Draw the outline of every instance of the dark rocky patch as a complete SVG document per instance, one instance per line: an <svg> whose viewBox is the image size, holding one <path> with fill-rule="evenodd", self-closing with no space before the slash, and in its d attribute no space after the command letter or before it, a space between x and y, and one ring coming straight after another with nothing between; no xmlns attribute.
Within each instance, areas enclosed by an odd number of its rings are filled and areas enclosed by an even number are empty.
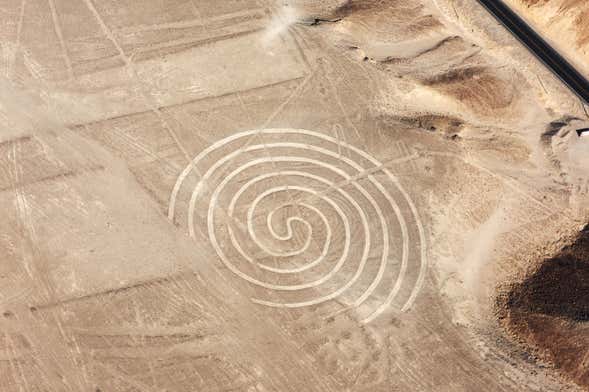
<svg viewBox="0 0 589 392"><path fill-rule="evenodd" d="M559 133L561 129L567 126L574 120L578 120L578 118L568 116L554 121L548 124L545 131L541 134L541 140L544 144L549 145L553 137Z"/></svg>
<svg viewBox="0 0 589 392"><path fill-rule="evenodd" d="M508 330L550 362L564 374L582 386L589 387L589 224L580 232L574 242L564 248L552 257L545 259L536 271L523 281L513 286L507 294L499 297L500 318L504 321Z"/></svg>

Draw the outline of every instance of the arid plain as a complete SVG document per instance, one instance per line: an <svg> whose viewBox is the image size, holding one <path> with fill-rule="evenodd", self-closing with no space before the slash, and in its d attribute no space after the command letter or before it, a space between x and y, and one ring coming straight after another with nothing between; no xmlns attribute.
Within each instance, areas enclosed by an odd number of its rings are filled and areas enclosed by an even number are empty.
<svg viewBox="0 0 589 392"><path fill-rule="evenodd" d="M473 0L272 1L268 0L0 0L0 378L3 391L523 391L578 390L584 379L546 353L532 349L506 325L502 297L573 240L589 221L589 183L586 172L589 141L574 131L589 126L585 106Z"/></svg>

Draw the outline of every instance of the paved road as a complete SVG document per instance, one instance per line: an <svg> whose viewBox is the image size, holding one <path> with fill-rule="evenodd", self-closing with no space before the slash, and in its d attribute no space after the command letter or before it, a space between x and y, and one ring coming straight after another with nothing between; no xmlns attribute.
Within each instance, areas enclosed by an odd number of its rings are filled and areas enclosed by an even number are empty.
<svg viewBox="0 0 589 392"><path fill-rule="evenodd" d="M582 75L561 55L552 47L521 18L500 0L477 0L496 18L538 58L553 72L575 93L587 104L589 104L589 81Z"/></svg>

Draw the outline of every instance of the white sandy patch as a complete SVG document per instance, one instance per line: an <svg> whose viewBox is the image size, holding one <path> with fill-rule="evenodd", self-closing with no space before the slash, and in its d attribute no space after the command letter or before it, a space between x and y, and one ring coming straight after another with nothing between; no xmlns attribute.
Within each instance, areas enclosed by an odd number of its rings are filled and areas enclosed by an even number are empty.
<svg viewBox="0 0 589 392"><path fill-rule="evenodd" d="M262 43L265 45L270 45L279 37L285 33L291 25L295 24L299 19L299 12L293 7L289 5L284 5L279 8L272 18L262 37Z"/></svg>

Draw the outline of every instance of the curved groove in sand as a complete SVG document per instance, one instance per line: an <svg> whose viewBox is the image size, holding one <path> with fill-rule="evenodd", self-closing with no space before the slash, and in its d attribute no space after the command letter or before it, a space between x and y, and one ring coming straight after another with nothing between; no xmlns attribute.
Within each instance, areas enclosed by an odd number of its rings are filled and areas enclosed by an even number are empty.
<svg viewBox="0 0 589 392"><path fill-rule="evenodd" d="M378 252L378 264L367 288L355 292L351 307L357 308L373 296L381 305L373 306L362 321L370 322L384 312L393 302L402 288L409 268L418 268L417 277L409 296L399 307L404 312L412 305L423 283L427 266L424 240L425 236L415 205L395 176L376 159L360 149L327 135L312 131L295 129L265 129L240 132L215 142L195 157L179 176L171 194L168 217L174 220L178 197L187 177L196 172L198 180L191 193L188 205L188 229L191 237L196 238L195 221L196 203L208 200L206 225L210 242L224 266L237 276L252 285L279 292L313 289L319 296L306 300L285 302L251 298L256 303L272 307L295 308L316 305L340 297L361 281L374 252ZM312 221L297 212L304 208L319 220L324 240L319 253L315 258L300 265L284 267L266 265L258 260L260 254L276 259L304 259L311 245L315 228ZM390 238L400 234L402 243L401 262L391 282L383 281L391 255ZM243 239L236 236L232 222L237 221L236 207L248 202L245 194L256 196L246 206L245 233L248 239L244 249ZM292 191L306 196L303 201L288 200L268 210L262 224L256 218L262 204L276 200L284 193L289 196ZM410 265L410 233L405 216L409 212L410 221L417 229L420 253L412 256L419 265ZM331 262L333 229L343 229L344 248L335 263ZM294 207L298 214L284 218L285 231L279 235L273 224L276 212L287 207ZM394 232L374 194L374 190L393 212L401 232ZM304 228L304 243L294 249L290 247L281 248L281 244L290 244L295 238L293 225L296 221ZM304 281L297 284L276 284L263 279L260 274L267 278L289 274ZM360 222L363 244L360 257L350 250L358 247L357 238L352 242L353 227ZM309 281L303 280L324 263L333 263L326 273ZM403 211L389 191L391 185L401 194L410 211ZM251 144L252 138L265 135L280 136L280 141ZM223 221L217 218L221 202L231 196ZM342 266L351 262L355 268L351 277L340 277L351 270ZM377 295L376 290L385 285L389 288L385 297ZM240 260L249 263L248 273L236 265ZM372 236L375 231L382 234L382 243L375 243ZM338 287L329 290L321 286L332 280ZM305 187L292 182L296 178L304 180ZM270 239L261 237L261 229L270 234ZM224 154L217 160L209 156L220 152ZM329 216L325 213L325 205L335 213ZM245 180L240 180L249 171L256 171ZM270 181L280 185L263 188ZM226 252L230 244L234 257ZM260 153L267 153L268 157L258 158ZM324 208L318 208L315 202L321 202ZM313 189L315 184L322 184L320 189ZM384 176L375 177L375 172L381 172ZM231 145L241 141L239 148ZM203 175L197 170L204 166ZM352 195L344 186L354 190ZM218 230L225 234L219 237ZM326 159L315 159L318 155Z"/></svg>

